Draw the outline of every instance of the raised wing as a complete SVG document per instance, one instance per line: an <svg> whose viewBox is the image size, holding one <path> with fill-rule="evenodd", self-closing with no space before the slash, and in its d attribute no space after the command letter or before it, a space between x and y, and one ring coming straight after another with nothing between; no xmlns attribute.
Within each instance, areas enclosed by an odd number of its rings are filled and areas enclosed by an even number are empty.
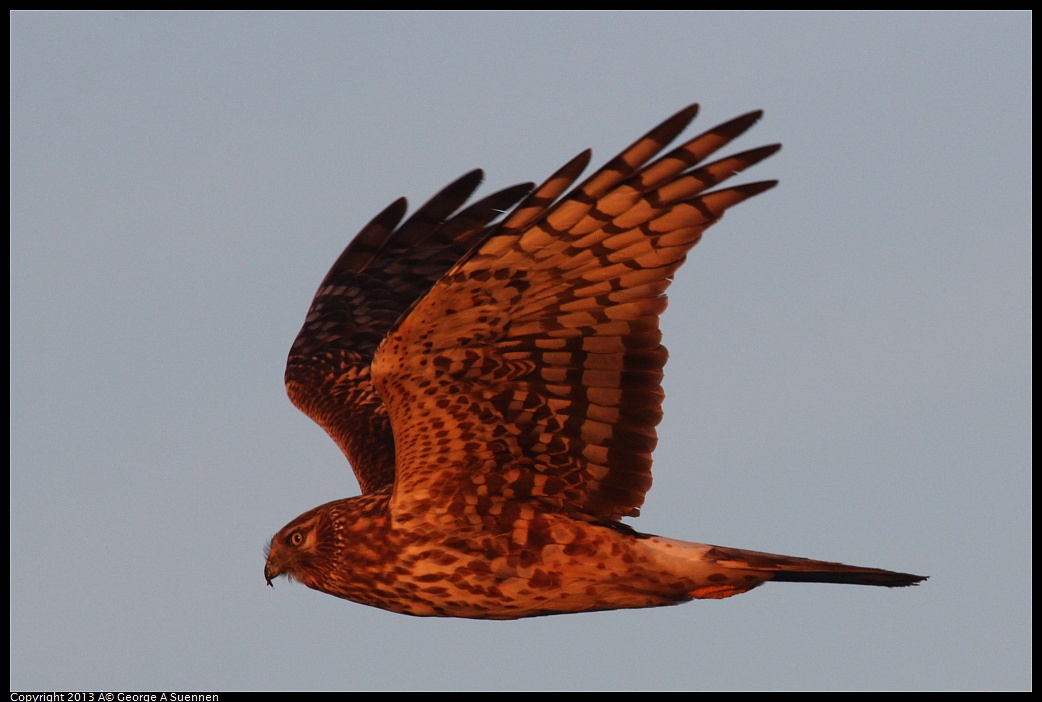
<svg viewBox="0 0 1042 702"><path fill-rule="evenodd" d="M703 233L728 208L775 185L775 180L706 191L777 151L780 146L766 146L700 166L709 155L748 129L761 115L753 112L714 128L648 163L689 124L698 108L692 105L647 134L557 202L523 203L492 236L448 272L402 319L379 348L373 363L374 380L395 429L398 471L392 506L396 518L449 519L488 526L495 521L510 523L509 510L524 510L526 501L594 520L613 520L637 513L651 482L651 457L661 413L663 367L667 357L658 325L671 277ZM578 175L571 163L536 192L564 192Z"/></svg>
<svg viewBox="0 0 1042 702"><path fill-rule="evenodd" d="M402 314L476 244L487 235L487 223L517 203L533 186L528 182L497 192L457 212L482 181L483 173L476 169L450 184L399 226L407 208L404 197L394 202L369 223L344 250L319 287L302 328L291 349L284 379L292 402L326 430L349 459L364 494L394 482L395 460L394 442L386 410L370 380L370 364L380 342Z"/></svg>

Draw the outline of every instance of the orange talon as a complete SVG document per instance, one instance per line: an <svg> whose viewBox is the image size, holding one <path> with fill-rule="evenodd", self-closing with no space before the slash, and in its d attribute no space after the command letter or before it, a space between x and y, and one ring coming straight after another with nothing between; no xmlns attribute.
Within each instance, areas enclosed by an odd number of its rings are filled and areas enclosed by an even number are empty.
<svg viewBox="0 0 1042 702"><path fill-rule="evenodd" d="M722 599L741 594L747 592L762 583L757 583L750 586L722 585L714 585L702 587L695 590L690 593L695 599Z"/></svg>

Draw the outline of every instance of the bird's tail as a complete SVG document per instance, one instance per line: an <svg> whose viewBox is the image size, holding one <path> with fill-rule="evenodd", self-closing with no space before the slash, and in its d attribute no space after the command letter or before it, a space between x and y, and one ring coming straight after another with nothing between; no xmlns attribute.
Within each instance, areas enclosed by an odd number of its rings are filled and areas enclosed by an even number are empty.
<svg viewBox="0 0 1042 702"><path fill-rule="evenodd" d="M925 576L761 552L702 544L691 543L651 536L649 545L663 558L670 561L679 569L682 560L685 572L698 584L689 592L692 597L700 599L720 599L745 592L767 581L848 584L896 587L916 585L928 578Z"/></svg>

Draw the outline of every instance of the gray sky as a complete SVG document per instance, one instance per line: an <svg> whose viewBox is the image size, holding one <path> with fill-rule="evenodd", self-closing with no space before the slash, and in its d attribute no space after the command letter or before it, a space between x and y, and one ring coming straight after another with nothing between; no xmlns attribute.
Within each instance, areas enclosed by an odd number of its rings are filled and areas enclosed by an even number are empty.
<svg viewBox="0 0 1042 702"><path fill-rule="evenodd" d="M14 13L11 17L11 689L1027 689L1031 687L1031 14L582 13L325 13ZM653 486L636 528L678 538L929 574L928 584L907 590L771 583L743 597L666 608L493 622L409 618L355 605L282 581L268 590L262 576L264 543L287 521L315 505L358 492L336 445L285 398L284 359L320 279L359 227L400 194L416 206L466 169L486 169L484 192L542 177L588 146L597 165L680 107L697 100L704 108L690 134L753 108L767 112L738 148L780 141L786 148L742 179L780 178L781 186L734 209L693 251L672 289L664 328L671 355Z"/></svg>

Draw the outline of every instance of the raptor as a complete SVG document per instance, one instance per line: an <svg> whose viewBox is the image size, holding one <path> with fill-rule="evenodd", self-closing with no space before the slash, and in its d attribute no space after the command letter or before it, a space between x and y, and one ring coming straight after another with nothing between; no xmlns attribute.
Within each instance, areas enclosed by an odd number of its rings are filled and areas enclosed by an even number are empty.
<svg viewBox="0 0 1042 702"><path fill-rule="evenodd" d="M722 186L731 177L777 152L772 144L710 161L710 157L753 125L762 113L747 113L666 150L697 114L694 104L661 123L577 186L591 152L581 153L536 187L526 182L466 204L484 176L474 170L450 184L406 219L406 200L393 202L354 237L322 282L288 358L286 383L291 400L329 433L351 463L363 494L313 508L284 526L270 542L264 572L268 584L282 574L324 593L403 614L498 619L610 609L650 607L741 594L769 581L835 583L901 587L921 583L923 576L676 540L638 532L620 520L637 515L649 488L667 354L659 327L669 284L691 249L727 209L776 185L775 180Z"/></svg>

